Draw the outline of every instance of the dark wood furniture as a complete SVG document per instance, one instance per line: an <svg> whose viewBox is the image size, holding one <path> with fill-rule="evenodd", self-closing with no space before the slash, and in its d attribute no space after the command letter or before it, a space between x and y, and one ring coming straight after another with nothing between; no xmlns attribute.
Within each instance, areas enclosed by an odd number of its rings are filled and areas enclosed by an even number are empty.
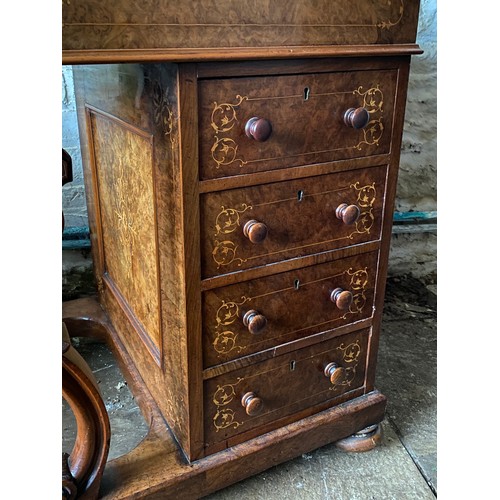
<svg viewBox="0 0 500 500"><path fill-rule="evenodd" d="M63 63L75 64L75 78L93 255L100 302L107 314L110 341L145 404L144 411L153 420L151 439L128 457L107 465L103 495L145 495L198 497L319 446L358 433L358 437L340 443L347 449L368 449L377 441L386 400L375 388L375 372L410 60L410 56L421 52L415 41L419 2L351 0L289 3L260 0L251 4L237 3L147 1L142 8L136 3L91 1L63 3ZM173 435L169 439L163 418Z"/></svg>

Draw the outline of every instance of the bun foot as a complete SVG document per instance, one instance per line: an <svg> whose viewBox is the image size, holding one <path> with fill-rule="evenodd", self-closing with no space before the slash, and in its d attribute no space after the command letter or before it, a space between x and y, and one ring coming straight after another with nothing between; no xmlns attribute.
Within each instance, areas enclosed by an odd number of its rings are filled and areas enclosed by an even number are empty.
<svg viewBox="0 0 500 500"><path fill-rule="evenodd" d="M367 427L348 437L340 440L335 443L335 446L343 451L350 452L364 452L369 451L376 447L381 442L382 432L380 424L376 424Z"/></svg>

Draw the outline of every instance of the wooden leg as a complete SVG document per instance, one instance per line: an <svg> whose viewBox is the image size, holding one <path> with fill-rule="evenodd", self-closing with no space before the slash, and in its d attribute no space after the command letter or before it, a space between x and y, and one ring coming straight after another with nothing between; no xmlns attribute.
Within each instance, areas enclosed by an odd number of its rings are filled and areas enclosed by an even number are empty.
<svg viewBox="0 0 500 500"><path fill-rule="evenodd" d="M336 447L347 452L362 452L369 451L376 447L381 442L382 432L380 424L375 424L365 428L346 438L340 440L335 443Z"/></svg>

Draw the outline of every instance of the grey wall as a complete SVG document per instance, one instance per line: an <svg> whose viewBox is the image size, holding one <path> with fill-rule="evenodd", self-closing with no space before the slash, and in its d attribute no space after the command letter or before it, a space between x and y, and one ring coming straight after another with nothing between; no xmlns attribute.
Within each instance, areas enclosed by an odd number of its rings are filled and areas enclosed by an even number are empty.
<svg viewBox="0 0 500 500"><path fill-rule="evenodd" d="M66 227L80 227L88 225L82 167L77 120L72 67L70 66L62 66L62 146L71 155L73 163L73 182L70 183L63 187L63 202L62 204L66 222Z"/></svg>
<svg viewBox="0 0 500 500"><path fill-rule="evenodd" d="M436 119L437 93L437 51L436 0L422 0L417 41L425 53L412 58L407 103L396 205L396 211L436 211L436 151L437 129Z"/></svg>
<svg viewBox="0 0 500 500"><path fill-rule="evenodd" d="M419 212L436 211L437 201L437 23L436 0L422 0L418 28L417 41L424 51L423 55L412 57L406 113L395 210L402 212L414 211ZM437 252L436 248L437 236L435 229L428 225L417 226L397 227L398 232L392 236L389 270L389 275L411 274L416 277L425 277L436 273L436 264Z"/></svg>
<svg viewBox="0 0 500 500"><path fill-rule="evenodd" d="M427 212L436 210L436 169L437 165L436 142L437 43L436 0L422 0L417 41L424 51L423 55L413 57L411 67L398 187L395 210L399 212ZM72 68L66 65L62 70L62 145L71 154L74 164L74 181L63 188L63 207L67 227L88 226L76 114ZM389 270L390 275L411 274L419 278L434 273L436 265L436 231L428 225L405 227L398 226L397 234L393 234ZM92 264L88 252L72 251L63 251L63 292L73 297L78 291L78 280L89 284L88 272Z"/></svg>

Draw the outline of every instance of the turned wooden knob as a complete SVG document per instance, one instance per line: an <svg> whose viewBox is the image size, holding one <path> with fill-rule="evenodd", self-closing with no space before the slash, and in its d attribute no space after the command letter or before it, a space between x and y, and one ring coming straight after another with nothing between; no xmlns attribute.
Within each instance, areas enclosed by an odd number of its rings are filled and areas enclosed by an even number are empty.
<svg viewBox="0 0 500 500"><path fill-rule="evenodd" d="M347 203L343 203L338 206L335 213L337 218L343 221L344 224L349 225L354 224L358 219L360 214L360 210L358 206L354 205L347 205Z"/></svg>
<svg viewBox="0 0 500 500"><path fill-rule="evenodd" d="M332 385L336 385L344 379L345 373L345 369L333 362L330 362L325 368L324 372L325 376L329 378Z"/></svg>
<svg viewBox="0 0 500 500"><path fill-rule="evenodd" d="M267 237L268 231L266 224L259 222L255 220L250 220L244 224L243 229L243 234L253 243L259 243L263 241Z"/></svg>
<svg viewBox="0 0 500 500"><path fill-rule="evenodd" d="M248 329L251 334L257 334L261 333L267 324L267 320L265 316L261 314L254 310L249 310L251 311L247 311L243 317L243 323Z"/></svg>
<svg viewBox="0 0 500 500"><path fill-rule="evenodd" d="M330 300L341 310L345 310L349 309L353 301L353 295L350 291L344 290L341 288L336 288L331 292L330 296Z"/></svg>
<svg viewBox="0 0 500 500"><path fill-rule="evenodd" d="M263 142L269 139L271 135L272 131L272 127L270 122L266 119L257 117L251 117L247 122L245 126L245 132L248 137L253 139L259 142Z"/></svg>
<svg viewBox="0 0 500 500"><path fill-rule="evenodd" d="M245 410L248 416L253 416L258 415L262 411L263 405L263 401L252 392L247 392L242 398L241 403Z"/></svg>
<svg viewBox="0 0 500 500"><path fill-rule="evenodd" d="M370 120L370 115L368 111L362 107L357 108L350 108L345 112L344 117L344 123L348 126L357 129L363 128L367 125Z"/></svg>

